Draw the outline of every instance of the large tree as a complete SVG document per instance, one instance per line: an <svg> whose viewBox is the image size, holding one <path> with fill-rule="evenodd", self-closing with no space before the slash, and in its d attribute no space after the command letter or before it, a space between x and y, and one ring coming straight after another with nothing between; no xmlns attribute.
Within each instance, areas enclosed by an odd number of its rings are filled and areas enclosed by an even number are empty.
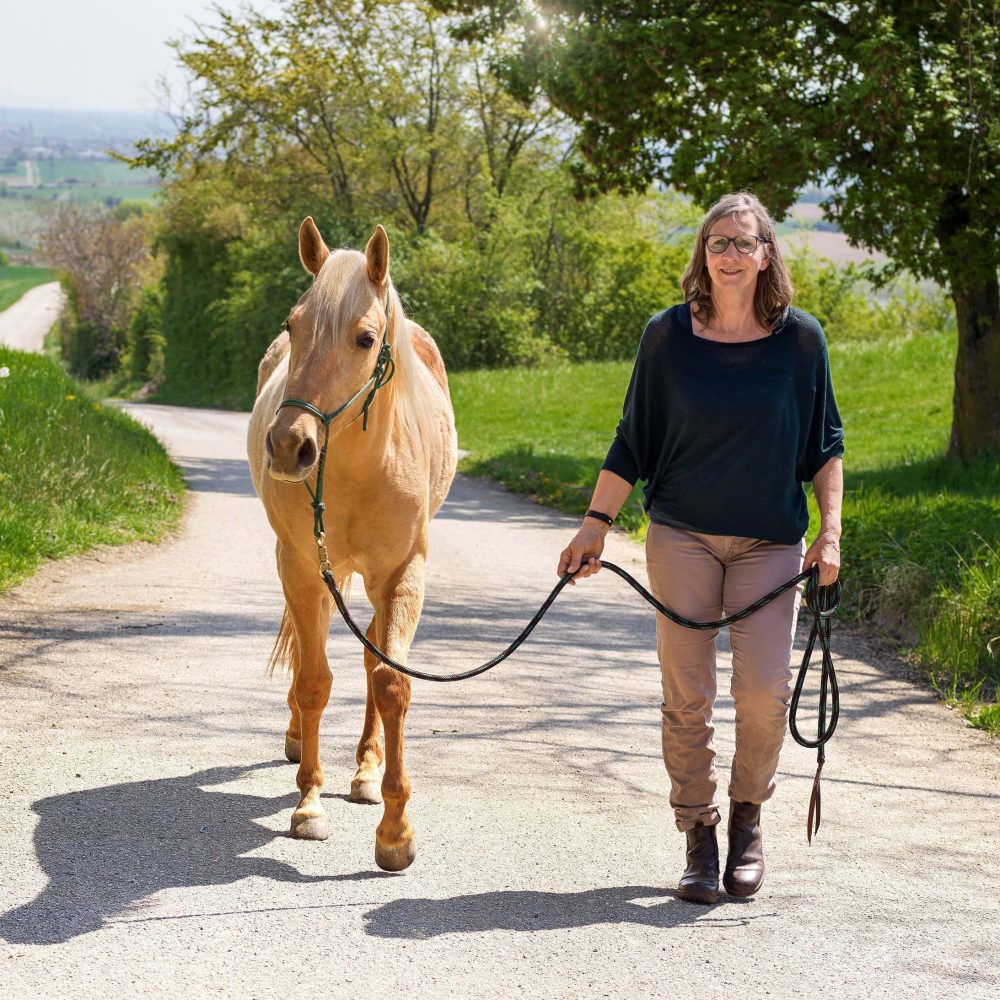
<svg viewBox="0 0 1000 1000"><path fill-rule="evenodd" d="M481 3L470 0L438 0L441 7L469 15L464 35L482 38L518 24L523 40L520 57L499 64L512 90L526 95L538 86L581 127L580 191L643 188L655 180L666 182L707 204L729 189L750 188L781 218L805 183L819 183L836 192L822 206L853 243L880 249L891 258L889 273L903 268L946 285L955 303L959 333L950 452L966 457L1000 445L1000 104L997 100L1000 0L878 0L867 2L625 2L593 0Z"/></svg>
<svg viewBox="0 0 1000 1000"><path fill-rule="evenodd" d="M373 216L423 233L446 198L467 209L486 195L501 197L513 164L528 142L552 130L556 117L548 106L512 98L484 68L480 48L457 44L451 33L455 21L420 0L282 0L265 13L247 5L232 13L216 8L217 24L200 27L193 37L174 43L179 61L189 74L190 96L178 117L178 130L172 138L141 141L135 161L170 176L208 164L222 169L265 212L322 201L356 238L370 231Z"/></svg>

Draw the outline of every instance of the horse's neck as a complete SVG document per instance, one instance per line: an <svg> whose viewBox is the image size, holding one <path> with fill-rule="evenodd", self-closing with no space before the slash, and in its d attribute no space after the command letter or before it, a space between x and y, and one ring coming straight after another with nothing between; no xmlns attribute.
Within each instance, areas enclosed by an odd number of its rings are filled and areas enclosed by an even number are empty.
<svg viewBox="0 0 1000 1000"><path fill-rule="evenodd" d="M368 418L368 429L364 430L364 418L361 414L339 435L330 443L333 454L328 457L328 468L330 473L348 474L352 478L361 477L366 470L371 470L374 475L390 458L394 439L398 432L396 405L396 387L391 382L378 391L369 409Z"/></svg>

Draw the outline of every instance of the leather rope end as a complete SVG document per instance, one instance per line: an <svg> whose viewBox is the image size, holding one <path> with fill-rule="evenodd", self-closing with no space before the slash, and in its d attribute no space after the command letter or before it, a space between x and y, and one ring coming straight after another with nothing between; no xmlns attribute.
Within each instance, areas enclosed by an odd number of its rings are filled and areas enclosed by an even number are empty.
<svg viewBox="0 0 1000 1000"><path fill-rule="evenodd" d="M824 762L821 760L818 764L813 783L809 804L807 820L807 842L811 847L812 836L819 830L821 818L821 796L820 781Z"/></svg>

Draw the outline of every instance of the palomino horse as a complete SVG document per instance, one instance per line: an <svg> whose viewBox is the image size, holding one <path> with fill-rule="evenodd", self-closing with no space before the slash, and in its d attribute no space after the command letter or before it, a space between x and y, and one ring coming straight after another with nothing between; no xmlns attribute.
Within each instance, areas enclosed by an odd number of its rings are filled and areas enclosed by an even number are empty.
<svg viewBox="0 0 1000 1000"><path fill-rule="evenodd" d="M276 558L286 605L271 664L289 663L292 673L285 753L298 766L300 800L291 817L291 836L319 840L329 837L329 822L320 799L323 777L319 754L319 723L331 690L332 676L324 650L334 603L321 577L312 512L304 481L314 486L324 427L310 408L280 403L293 398L328 415L354 398L328 425L329 444L324 477L326 544L335 580L345 585L353 572L360 575L375 613L366 635L391 657L404 663L421 613L430 519L446 497L456 469L457 440L445 369L435 342L421 327L405 318L390 276L387 232L378 225L363 254L345 249L330 252L310 216L299 227L299 258L315 280L289 314L285 329L268 350L259 368L258 393L247 435L251 476L277 537ZM410 790L404 759L404 721L410 698L410 680L364 651L368 700L349 799L385 805L376 834L376 863L385 870L404 870L415 858L415 831L405 812ZM367 393L356 394L371 379L384 340L390 344L396 373L370 402L370 411L362 415Z"/></svg>

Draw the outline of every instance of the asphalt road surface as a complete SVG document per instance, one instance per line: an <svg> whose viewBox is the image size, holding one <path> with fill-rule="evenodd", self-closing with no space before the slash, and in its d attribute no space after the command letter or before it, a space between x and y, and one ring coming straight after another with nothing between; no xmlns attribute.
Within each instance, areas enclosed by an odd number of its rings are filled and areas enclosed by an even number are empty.
<svg viewBox="0 0 1000 1000"><path fill-rule="evenodd" d="M815 755L786 740L776 796L763 809L768 878L757 897L702 906L675 898L684 840L673 827L659 748L659 684L652 613L610 572L567 589L526 647L491 673L460 684L416 683L406 732L419 856L404 874L384 874L374 865L374 831L381 809L346 801L364 706L364 675L358 643L336 619L329 647L335 680L321 735L331 839L319 844L285 835L296 800L293 766L283 759L286 678L263 676L281 610L271 535L242 458L245 415L150 406L128 407L168 443L193 485L190 508L181 535L159 547L140 545L50 565L0 601L0 993L4 998L69 997L695 997L980 998L996 997L1000 959L998 847L1000 770L999 750L862 639L841 628L834 634L844 709L824 773L823 824L811 848L805 842L805 817ZM516 634L554 583L555 560L577 522L478 482L460 477L433 527L426 606L410 662L445 673L483 660ZM724 783L733 747L728 644L720 635L719 765ZM644 578L641 548L614 532L606 554Z"/></svg>

